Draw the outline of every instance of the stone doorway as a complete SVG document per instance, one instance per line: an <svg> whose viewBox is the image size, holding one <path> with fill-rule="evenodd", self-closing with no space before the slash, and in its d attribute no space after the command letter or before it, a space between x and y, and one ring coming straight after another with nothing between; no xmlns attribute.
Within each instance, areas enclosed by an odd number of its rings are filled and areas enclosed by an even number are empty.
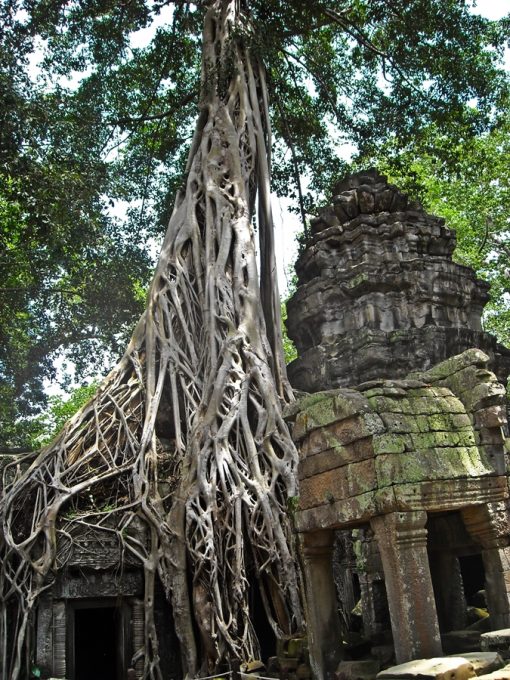
<svg viewBox="0 0 510 680"><path fill-rule="evenodd" d="M127 659L130 654L128 634L129 613L125 604L117 604L111 597L100 600L72 602L68 611L67 649L68 673L70 680L125 680L127 669Z"/></svg>

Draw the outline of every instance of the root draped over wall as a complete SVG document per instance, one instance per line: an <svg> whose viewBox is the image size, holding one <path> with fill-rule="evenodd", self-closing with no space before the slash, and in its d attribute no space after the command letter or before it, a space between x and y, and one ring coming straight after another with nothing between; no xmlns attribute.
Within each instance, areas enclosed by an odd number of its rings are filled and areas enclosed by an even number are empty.
<svg viewBox="0 0 510 680"><path fill-rule="evenodd" d="M184 185L177 197L144 314L121 361L105 380L93 399L71 420L51 445L32 457L28 471L19 472L14 463L5 469L0 555L0 678L26 678L33 649L33 614L39 596L71 558L75 533L95 526L116 534L124 553L139 562L145 573L145 648L136 651L144 666L144 678L161 678L154 614L154 586L158 574L172 605L176 630L180 640L185 675L189 677L234 658L244 660L259 657L259 644L250 619L248 570L255 571L267 618L277 636L299 632L304 626L287 503L296 493L297 454L281 412L282 404L293 397L286 379L281 344L280 317L269 198L270 140L267 93L263 65L250 53L250 22L239 0L209 1L205 18L200 113L189 156ZM261 258L260 281L257 268L253 218L256 202ZM134 528L141 518L146 528L147 541ZM8 616L16 625L7 631Z"/></svg>

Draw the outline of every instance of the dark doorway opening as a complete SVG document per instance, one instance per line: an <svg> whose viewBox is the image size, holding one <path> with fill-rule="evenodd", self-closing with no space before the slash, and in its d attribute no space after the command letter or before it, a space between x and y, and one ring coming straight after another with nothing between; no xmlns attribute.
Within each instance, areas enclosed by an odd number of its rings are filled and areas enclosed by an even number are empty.
<svg viewBox="0 0 510 680"><path fill-rule="evenodd" d="M261 658L265 663L268 658L276 654L276 638L273 630L268 621L262 597L258 580L253 573L250 579L250 594L249 598L250 614L251 620L258 640L260 645Z"/></svg>
<svg viewBox="0 0 510 680"><path fill-rule="evenodd" d="M473 604L480 606L479 603L474 603L473 598L478 592L484 590L485 586L485 573L482 556L478 553L473 555L463 556L459 558L460 565L466 600L468 605Z"/></svg>
<svg viewBox="0 0 510 680"><path fill-rule="evenodd" d="M120 680L123 674L122 663L121 637L120 633L121 613L119 608L111 606L96 606L89 607L78 607L74 609L74 632L73 636L74 660L74 673L72 677L77 680Z"/></svg>

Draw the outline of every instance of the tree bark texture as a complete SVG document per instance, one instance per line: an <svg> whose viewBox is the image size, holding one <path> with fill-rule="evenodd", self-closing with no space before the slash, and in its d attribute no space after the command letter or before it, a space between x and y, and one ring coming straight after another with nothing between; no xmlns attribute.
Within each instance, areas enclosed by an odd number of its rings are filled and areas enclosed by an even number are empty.
<svg viewBox="0 0 510 680"><path fill-rule="evenodd" d="M20 472L14 463L6 468L3 494L0 582L0 678L25 678L32 651L31 625L38 596L70 558L75 532L93 527L115 532L124 554L135 557L145 571L145 645L136 658L143 658L145 678L161 678L153 603L155 578L159 576L171 601L187 678L216 669L224 662L259 658L260 652L249 606L250 581L255 573L268 622L277 636L295 634L303 629L300 589L287 505L296 490L297 454L281 412L283 402L292 398L284 370L269 195L270 135L267 94L263 66L251 50L250 20L239 0L209 1L205 18L200 113L189 156L185 180L175 204L150 292L147 308L120 363L104 381L94 398L69 422L53 443L31 459L28 471ZM253 223L256 201L262 275L259 281ZM133 528L140 517L148 530L144 541ZM14 631L7 631L8 615L16 622Z"/></svg>

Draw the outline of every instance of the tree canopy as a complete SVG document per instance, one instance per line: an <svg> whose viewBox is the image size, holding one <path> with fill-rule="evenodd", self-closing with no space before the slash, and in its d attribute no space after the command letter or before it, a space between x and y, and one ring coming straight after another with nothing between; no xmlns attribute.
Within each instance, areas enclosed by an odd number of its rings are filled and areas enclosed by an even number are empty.
<svg viewBox="0 0 510 680"><path fill-rule="evenodd" d="M143 306L155 248L168 222L174 195L183 182L183 172L198 108L201 31L206 3L154 0L64 2L56 0L1 0L0 5L0 179L0 229L2 244L0 403L4 447L30 444L30 419L45 401L44 380L55 376L55 358L63 352L76 364L79 376L103 366L118 354ZM454 168L454 147L460 135L467 144L497 129L508 92L508 80L500 62L509 31L509 21L491 22L471 12L469 5L458 0L366 0L316 1L253 0L249 3L253 22L252 48L266 63L274 137L272 187L280 195L291 196L304 216L343 169L338 153L343 143L352 143L363 158L373 157L390 143L412 155L417 139L428 139L432 156L439 147L446 167ZM137 32L154 26L147 44L137 47ZM440 141L429 130L441 129ZM308 176L306 191L299 177Z"/></svg>

